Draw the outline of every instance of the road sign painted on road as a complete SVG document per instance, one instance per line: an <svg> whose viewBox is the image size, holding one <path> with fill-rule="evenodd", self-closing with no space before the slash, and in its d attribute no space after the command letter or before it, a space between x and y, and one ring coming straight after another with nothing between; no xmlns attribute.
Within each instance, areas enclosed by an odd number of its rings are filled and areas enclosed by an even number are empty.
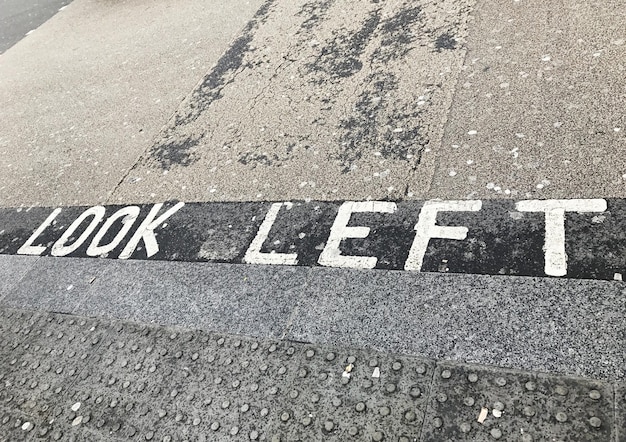
<svg viewBox="0 0 626 442"><path fill-rule="evenodd" d="M626 201L618 199L565 199L561 200L533 200L393 201L198 203L170 202L146 205L0 209L0 253L60 257L99 257L121 259L147 259L241 263L264 265L300 265L414 271L561 277L620 280L626 269Z"/></svg>

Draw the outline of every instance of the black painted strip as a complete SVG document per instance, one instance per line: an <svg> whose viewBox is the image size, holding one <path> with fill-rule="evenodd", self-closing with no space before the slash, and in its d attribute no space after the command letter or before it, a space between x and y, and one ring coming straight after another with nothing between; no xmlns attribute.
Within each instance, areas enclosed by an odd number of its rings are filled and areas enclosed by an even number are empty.
<svg viewBox="0 0 626 442"><path fill-rule="evenodd" d="M465 226L468 230L466 239L429 239L421 271L504 275L547 276L545 265L545 212L521 212L516 209L516 201L480 201L480 211L439 212L436 219L439 226ZM144 241L140 240L130 259L145 259L242 263L273 202L252 202L247 203L187 203L154 230L159 252L148 258ZM566 264L566 278L618 280L626 270L626 199L582 200L605 202L606 210L585 213L569 212L564 213ZM415 227L425 202L396 202L397 210L393 213L353 213L350 218L349 227L363 226L371 229L366 238L348 238L341 241L341 255L373 257L378 259L375 268L403 270L416 235ZM311 201L282 205L261 249L261 253L297 254L297 265L310 266L320 265L319 260L342 202L321 202ZM16 254L55 208L0 209L0 254ZM88 207L64 207L49 227L34 240L33 245L45 247L41 255L51 255L53 245ZM129 241L151 210L156 210L154 205L139 205L140 214L118 246L104 257L118 258ZM109 217L126 206L106 206L104 216L80 247L65 256L85 258L88 246ZM110 228L98 244L106 244L113 240L122 227L121 217ZM81 235L93 218L88 217L65 244L70 245ZM176 202L167 202L160 208L157 217L174 206Z"/></svg>

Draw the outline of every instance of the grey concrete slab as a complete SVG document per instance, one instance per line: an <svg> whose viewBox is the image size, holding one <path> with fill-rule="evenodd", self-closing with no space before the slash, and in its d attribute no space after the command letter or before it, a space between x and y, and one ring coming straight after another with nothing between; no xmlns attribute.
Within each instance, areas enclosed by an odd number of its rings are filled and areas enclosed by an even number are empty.
<svg viewBox="0 0 626 442"><path fill-rule="evenodd" d="M10 294L15 285L19 283L24 276L35 264L39 258L35 257L18 256L0 255L0 300L8 294Z"/></svg>
<svg viewBox="0 0 626 442"><path fill-rule="evenodd" d="M94 0L77 0L0 57L0 169L3 179L0 185L0 206L93 204L104 201L140 156L151 144L157 133L188 92L219 58L231 41L258 8L261 0L200 2L189 0L175 2L146 0L106 2Z"/></svg>
<svg viewBox="0 0 626 442"><path fill-rule="evenodd" d="M96 280L103 270L97 260L76 260L72 259L62 260L46 258L39 258L22 277L20 281L12 286L2 300L3 305L11 307L42 310L46 311L71 312L87 294L91 284Z"/></svg>
<svg viewBox="0 0 626 442"><path fill-rule="evenodd" d="M231 266L226 264L118 261L101 260L99 264L103 277L96 280L91 286L87 297L72 311L84 315L94 315L162 324L176 325L258 336L281 337L286 328L308 274L308 269L296 268L263 268L252 266Z"/></svg>
<svg viewBox="0 0 626 442"><path fill-rule="evenodd" d="M511 1L485 0L475 9L467 43L468 51L448 118L437 170L428 196L447 198L542 198L624 196L626 192L626 160L622 152L626 136L626 115L623 110L626 97L626 84L623 80L626 69L626 5L623 0L593 1L543 1L537 0ZM418 182L410 188L419 188Z"/></svg>
<svg viewBox="0 0 626 442"><path fill-rule="evenodd" d="M65 6L70 3L70 0L0 0L0 55L28 34L33 31Z"/></svg>
<svg viewBox="0 0 626 442"><path fill-rule="evenodd" d="M331 0L316 2L305 0L269 0L211 71L185 101L151 148L116 191L112 201L154 201L172 198L194 201L314 199L327 200L381 198L397 199L420 195L428 189L442 132L442 128L465 51L466 23L474 0L391 2ZM412 184L412 193L407 192L407 182Z"/></svg>
<svg viewBox="0 0 626 442"><path fill-rule="evenodd" d="M624 377L626 325L625 288L620 282L570 281L537 278L406 273L391 271L376 272L313 268L287 338L297 340L363 346L381 350L401 352L441 359L451 359L523 369L529 369L612 379Z"/></svg>

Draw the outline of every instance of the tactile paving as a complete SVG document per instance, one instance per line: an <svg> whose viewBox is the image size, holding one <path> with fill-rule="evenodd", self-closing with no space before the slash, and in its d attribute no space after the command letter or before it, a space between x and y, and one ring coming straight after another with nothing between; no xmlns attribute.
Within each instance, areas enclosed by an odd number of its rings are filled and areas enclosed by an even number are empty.
<svg viewBox="0 0 626 442"><path fill-rule="evenodd" d="M434 377L433 387L434 395L430 398L428 418L421 441L478 441L513 440L527 442L548 440L555 441L612 441L614 437L613 388L609 383L541 374L519 372L500 369L491 369L453 364L439 364Z"/></svg>
<svg viewBox="0 0 626 442"><path fill-rule="evenodd" d="M0 441L42 440L47 441L283 441L462 441L514 440L519 441L624 441L624 386L604 382L435 361L368 350L244 337L129 322L0 309Z"/></svg>
<svg viewBox="0 0 626 442"><path fill-rule="evenodd" d="M275 423L273 430L277 439L288 441L330 440L335 441L362 440L391 440L408 441L417 439L424 417L429 388L435 365L430 361L356 350L305 345L301 356L296 377L287 395L281 419Z"/></svg>
<svg viewBox="0 0 626 442"><path fill-rule="evenodd" d="M53 431L52 427L56 417L62 414L64 400L68 389L76 380L81 372L93 358L99 346L108 325L105 321L55 314L33 314L15 311L12 315L13 323L9 330L2 330L11 341L9 354L5 354L0 372L0 402L5 413L0 423L0 433L4 438L6 430L14 430L8 440L30 439L33 434L53 440L62 440L63 432L59 430Z"/></svg>

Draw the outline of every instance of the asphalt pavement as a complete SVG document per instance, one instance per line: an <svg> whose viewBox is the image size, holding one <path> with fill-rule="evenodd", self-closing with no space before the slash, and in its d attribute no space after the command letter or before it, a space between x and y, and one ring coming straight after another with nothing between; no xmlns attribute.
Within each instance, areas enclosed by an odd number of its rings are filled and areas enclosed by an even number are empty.
<svg viewBox="0 0 626 442"><path fill-rule="evenodd" d="M34 31L42 24L59 11L70 3L70 0L45 0L41 1L5 0L0 1L0 55L23 38Z"/></svg>

